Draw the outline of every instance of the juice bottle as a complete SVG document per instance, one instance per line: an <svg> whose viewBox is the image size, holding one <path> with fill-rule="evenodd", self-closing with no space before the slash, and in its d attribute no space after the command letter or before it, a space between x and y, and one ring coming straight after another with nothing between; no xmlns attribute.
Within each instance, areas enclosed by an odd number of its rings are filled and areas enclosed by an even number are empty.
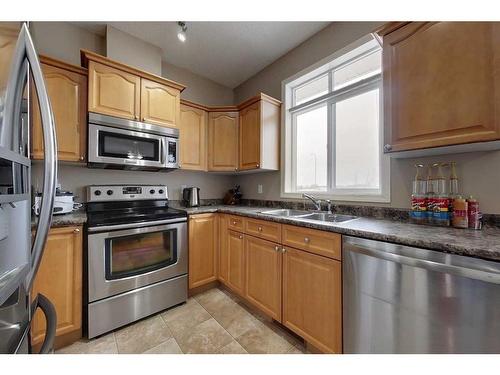
<svg viewBox="0 0 500 375"><path fill-rule="evenodd" d="M428 167L426 185L427 208L426 213L427 220L426 220L428 224L433 224L434 220L433 219L434 204L436 193L436 181L433 175L433 168L430 164Z"/></svg>

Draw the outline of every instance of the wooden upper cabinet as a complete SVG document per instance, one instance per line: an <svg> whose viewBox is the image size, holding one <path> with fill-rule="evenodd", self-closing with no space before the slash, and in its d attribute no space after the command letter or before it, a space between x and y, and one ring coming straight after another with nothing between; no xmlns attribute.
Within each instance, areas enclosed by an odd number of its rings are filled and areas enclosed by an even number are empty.
<svg viewBox="0 0 500 375"><path fill-rule="evenodd" d="M42 260L34 282L32 296L36 296L39 292L47 297L54 305L57 315L57 320L55 346L57 348L67 345L81 337L82 321L82 227L64 227L51 229L49 233ZM32 323L32 345L39 345L43 342L46 328L45 317L39 309L35 314Z"/></svg>
<svg viewBox="0 0 500 375"><path fill-rule="evenodd" d="M89 111L102 114L135 120L140 120L140 100L141 80L139 76L131 74L116 68L92 61L90 61L88 66L89 74L89 95L88 99Z"/></svg>
<svg viewBox="0 0 500 375"><path fill-rule="evenodd" d="M391 26L378 32L383 36L383 72L385 137L386 151L402 151L494 140L500 139L500 23L488 22L410 22L399 27Z"/></svg>
<svg viewBox="0 0 500 375"><path fill-rule="evenodd" d="M342 336L341 275L341 262L287 247L283 257L283 312L282 323L317 348L328 353L342 353Z"/></svg>
<svg viewBox="0 0 500 375"><path fill-rule="evenodd" d="M208 152L208 170L213 171L234 171L238 170L238 112L209 112L208 140L209 147Z"/></svg>
<svg viewBox="0 0 500 375"><path fill-rule="evenodd" d="M85 69L68 64L49 58L41 57L43 73L54 117L56 130L58 159L66 161L84 161L86 153L87 102L87 73ZM44 158L43 143L43 135L38 100L35 89L31 91L34 93L32 103L33 107L32 116L32 158L37 159Z"/></svg>
<svg viewBox="0 0 500 375"><path fill-rule="evenodd" d="M245 293L244 297L269 316L278 321L281 321L281 303L282 281L282 258L281 247L279 244L250 236L245 236L245 260L246 274Z"/></svg>
<svg viewBox="0 0 500 375"><path fill-rule="evenodd" d="M245 289L245 263L244 240L244 234L228 230L227 249L227 256L228 268L227 285L235 292L243 296Z"/></svg>
<svg viewBox="0 0 500 375"><path fill-rule="evenodd" d="M240 113L239 156L239 166L240 170L256 169L260 167L260 140L261 136L260 127L260 102L256 102L248 107L241 110Z"/></svg>
<svg viewBox="0 0 500 375"><path fill-rule="evenodd" d="M263 169L268 170L279 170L280 132L280 102L275 99L261 93L260 95L249 100L249 104L240 104L239 162L239 170Z"/></svg>
<svg viewBox="0 0 500 375"><path fill-rule="evenodd" d="M208 116L207 111L183 104L181 104L180 111L180 120L179 124L180 132L179 138L180 142L180 167L183 169L207 171L207 136Z"/></svg>
<svg viewBox="0 0 500 375"><path fill-rule="evenodd" d="M217 214L199 214L190 216L188 225L189 237L189 288L195 288L217 280L217 258L218 236L218 219Z"/></svg>
<svg viewBox="0 0 500 375"><path fill-rule="evenodd" d="M158 125L172 127L179 127L180 105L180 90L152 81L142 78L141 81L141 121Z"/></svg>
<svg viewBox="0 0 500 375"><path fill-rule="evenodd" d="M89 111L168 127L178 127L180 119L180 93L186 87L178 83L133 67L86 50L81 50L82 65L89 67Z"/></svg>

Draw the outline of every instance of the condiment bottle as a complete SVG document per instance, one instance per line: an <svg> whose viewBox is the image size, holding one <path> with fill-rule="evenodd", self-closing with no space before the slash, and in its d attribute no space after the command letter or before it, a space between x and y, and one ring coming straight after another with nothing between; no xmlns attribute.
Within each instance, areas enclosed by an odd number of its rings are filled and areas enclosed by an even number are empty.
<svg viewBox="0 0 500 375"><path fill-rule="evenodd" d="M427 222L427 206L426 185L426 181L422 178L421 174L421 170L424 166L421 164L416 164L416 173L412 188L411 204L410 219L411 222L421 224Z"/></svg>
<svg viewBox="0 0 500 375"><path fill-rule="evenodd" d="M474 229L481 229L480 217L479 206L479 202L471 196L467 199L468 207L468 227Z"/></svg>
<svg viewBox="0 0 500 375"><path fill-rule="evenodd" d="M457 196L453 201L453 214L452 223L453 227L460 228L468 228L468 202L461 196Z"/></svg>
<svg viewBox="0 0 500 375"><path fill-rule="evenodd" d="M432 166L437 167L436 186L436 195L434 199L433 208L433 223L437 225L444 226L450 226L450 200L447 188L446 180L442 172L441 167L446 165L444 164L437 163Z"/></svg>

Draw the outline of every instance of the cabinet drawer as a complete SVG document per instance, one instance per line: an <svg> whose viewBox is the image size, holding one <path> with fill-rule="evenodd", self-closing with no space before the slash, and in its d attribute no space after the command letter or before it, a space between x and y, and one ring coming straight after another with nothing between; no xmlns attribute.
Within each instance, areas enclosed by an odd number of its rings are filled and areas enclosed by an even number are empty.
<svg viewBox="0 0 500 375"><path fill-rule="evenodd" d="M268 221L247 218L245 221L245 233L271 241L279 243L281 242L281 224Z"/></svg>
<svg viewBox="0 0 500 375"><path fill-rule="evenodd" d="M244 231L244 219L243 217L235 216L230 216L229 215L228 224L229 229L230 229L242 232Z"/></svg>
<svg viewBox="0 0 500 375"><path fill-rule="evenodd" d="M283 245L292 247L320 255L339 260L341 260L341 235L324 231L299 227L290 225L283 225L282 232L282 241Z"/></svg>

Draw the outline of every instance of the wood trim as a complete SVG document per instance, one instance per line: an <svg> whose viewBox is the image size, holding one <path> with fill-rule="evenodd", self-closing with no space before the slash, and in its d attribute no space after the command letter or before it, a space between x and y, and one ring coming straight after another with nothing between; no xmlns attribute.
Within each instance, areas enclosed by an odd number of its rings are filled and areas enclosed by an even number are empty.
<svg viewBox="0 0 500 375"><path fill-rule="evenodd" d="M88 50L81 49L81 59L83 67L88 67L88 62L93 61L133 74L170 87L176 88L182 92L185 88L187 87L179 83L151 73L144 71L123 63L117 61L103 56Z"/></svg>
<svg viewBox="0 0 500 375"><path fill-rule="evenodd" d="M64 61L60 60L44 55L39 55L39 57L40 63L53 66L59 68L79 74L86 76L88 75L88 69L86 68L71 64Z"/></svg>
<svg viewBox="0 0 500 375"><path fill-rule="evenodd" d="M399 21L397 22L389 22L383 25L379 28L374 31L374 32L383 37L384 36L404 26L411 22L406 21L406 22Z"/></svg>
<svg viewBox="0 0 500 375"><path fill-rule="evenodd" d="M264 101L273 104L277 106L281 106L281 101L263 93L261 93L252 97L237 105L217 106L209 106L193 102L185 99L181 99L181 104L187 105L193 107L204 110L208 112L237 112L259 101Z"/></svg>

